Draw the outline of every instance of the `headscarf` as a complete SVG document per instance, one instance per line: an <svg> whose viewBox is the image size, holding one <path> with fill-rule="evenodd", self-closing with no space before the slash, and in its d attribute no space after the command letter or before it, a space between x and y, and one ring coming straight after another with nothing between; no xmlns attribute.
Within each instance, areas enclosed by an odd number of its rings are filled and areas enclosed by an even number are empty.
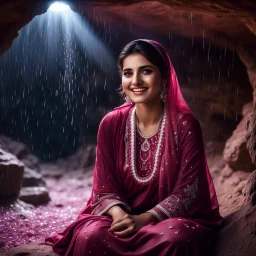
<svg viewBox="0 0 256 256"><path fill-rule="evenodd" d="M168 193L173 190L174 183L168 183L164 181L169 180L177 179L180 165L180 153L178 133L178 125L179 121L185 114L193 115L191 111L182 94L176 73L169 56L167 52L161 44L155 41L146 39L138 39L133 41L132 41L125 46L123 50L124 50L128 47L135 42L143 41L148 43L156 49L163 58L166 65L168 75L167 78L166 88L167 94L165 106L166 110L166 123L167 127L165 130L165 153L164 151L165 162L168 166L172 166L173 171L161 176L160 177L160 184L166 184ZM206 173L211 201L212 205L212 209L216 210L216 215L219 215L218 204L216 194L212 179L209 170L206 159L205 152L204 153L204 158ZM115 109L121 109L127 107L131 107L134 103L125 104ZM167 196L166 193L159 190L160 197L164 198ZM173 150L175 146L176 150ZM176 164L175 166L174 161Z"/></svg>

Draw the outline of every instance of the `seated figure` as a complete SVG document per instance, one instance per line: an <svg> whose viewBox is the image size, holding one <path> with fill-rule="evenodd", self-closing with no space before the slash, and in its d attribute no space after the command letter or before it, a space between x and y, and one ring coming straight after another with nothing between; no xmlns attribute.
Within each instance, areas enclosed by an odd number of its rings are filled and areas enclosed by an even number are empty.
<svg viewBox="0 0 256 256"><path fill-rule="evenodd" d="M72 256L102 255L115 256L119 255L134 256L210 256L216 233L222 223L215 191L206 160L200 124L192 114L181 93L176 74L169 57L162 45L152 40L140 39L131 42L125 46L119 57L118 61L122 82L120 94L125 95L126 103L116 108L105 116L101 122L98 130L96 156L92 194L86 206L80 213L75 222L65 229L46 239L46 244L53 246L53 251L61 255Z"/></svg>

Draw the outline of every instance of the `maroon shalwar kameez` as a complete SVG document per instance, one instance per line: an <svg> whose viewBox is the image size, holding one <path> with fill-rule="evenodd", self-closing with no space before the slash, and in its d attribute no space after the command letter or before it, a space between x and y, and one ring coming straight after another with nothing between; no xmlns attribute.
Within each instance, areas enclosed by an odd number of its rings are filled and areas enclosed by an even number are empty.
<svg viewBox="0 0 256 256"><path fill-rule="evenodd" d="M76 221L64 230L46 239L46 244L52 245L55 252L61 255L70 256L104 255L113 256L117 255L142 256L203 256L210 255L216 231L222 224L215 192L206 161L200 125L198 121L192 115L181 94L176 75L168 56L160 44L153 41L148 41L160 52L168 65L170 75L167 94L167 102L165 108L166 118L162 120L156 133L148 139L150 145L150 150L141 150L145 139L136 129L134 104L125 104L106 115L99 126L94 174L94 183L91 197L86 207L79 215ZM159 222L153 222L143 227L134 234L124 238L120 238L108 231L112 222L111 217L104 215L113 205L119 205L129 214L139 214L150 211Z"/></svg>

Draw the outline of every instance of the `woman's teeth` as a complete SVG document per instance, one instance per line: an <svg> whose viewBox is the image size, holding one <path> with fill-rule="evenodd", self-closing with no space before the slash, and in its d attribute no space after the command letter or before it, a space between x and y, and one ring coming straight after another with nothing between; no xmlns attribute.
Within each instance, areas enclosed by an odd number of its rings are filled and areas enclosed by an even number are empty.
<svg viewBox="0 0 256 256"><path fill-rule="evenodd" d="M146 88L141 89L143 88L139 89L132 89L133 92L139 92L146 91L148 89Z"/></svg>

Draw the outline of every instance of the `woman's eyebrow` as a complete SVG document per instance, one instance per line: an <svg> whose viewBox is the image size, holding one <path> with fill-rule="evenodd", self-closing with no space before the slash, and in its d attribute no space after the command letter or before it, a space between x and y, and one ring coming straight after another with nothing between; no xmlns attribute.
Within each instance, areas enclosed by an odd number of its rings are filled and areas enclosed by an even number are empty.
<svg viewBox="0 0 256 256"><path fill-rule="evenodd" d="M156 69L152 66L150 65L145 65L140 67L139 68L139 69L150 68ZM129 71L133 69L130 68L127 68L122 71L128 71L129 69Z"/></svg>

